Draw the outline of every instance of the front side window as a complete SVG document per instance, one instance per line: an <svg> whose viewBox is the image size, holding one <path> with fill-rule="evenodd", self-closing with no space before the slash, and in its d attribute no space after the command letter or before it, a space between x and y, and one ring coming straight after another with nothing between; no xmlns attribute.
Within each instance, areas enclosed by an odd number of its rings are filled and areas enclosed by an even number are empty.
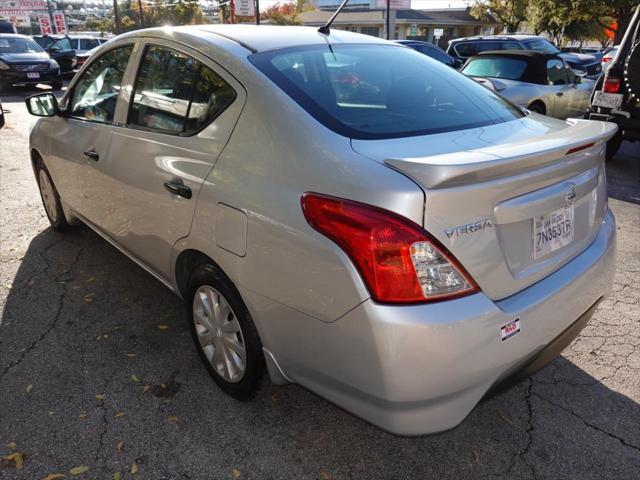
<svg viewBox="0 0 640 480"><path fill-rule="evenodd" d="M470 76L499 78L504 79L519 80L521 79L527 67L527 63L522 60L510 58L496 58L489 57L485 58L476 58L467 63L461 72Z"/></svg>
<svg viewBox="0 0 640 480"><path fill-rule="evenodd" d="M568 84L568 77L566 68L563 61L558 59L547 60L547 73L550 86L551 85L564 85Z"/></svg>
<svg viewBox="0 0 640 480"><path fill-rule="evenodd" d="M75 49L72 45L70 40L68 37L64 37L54 42L51 46L51 48L56 48L61 51L73 50Z"/></svg>
<svg viewBox="0 0 640 480"><path fill-rule="evenodd" d="M129 45L110 50L91 63L89 67L75 85L71 99L70 112L72 116L89 120L101 122L112 122L114 117L117 99L126 69L133 47Z"/></svg>
<svg viewBox="0 0 640 480"><path fill-rule="evenodd" d="M99 44L97 39L80 39L80 50L90 50L98 46Z"/></svg>
<svg viewBox="0 0 640 480"><path fill-rule="evenodd" d="M361 139L396 138L463 129L500 123L519 118L523 115L517 108L465 76L438 62L413 50L398 46L384 45L341 44L332 46L318 45L270 51L253 54L249 58L252 63L321 123L344 136Z"/></svg>
<svg viewBox="0 0 640 480"><path fill-rule="evenodd" d="M166 47L152 46L145 51L134 90L132 103L128 121L130 125L171 133L189 133L197 131L209 123L221 113L232 103L236 96L235 90L211 69L192 57Z"/></svg>

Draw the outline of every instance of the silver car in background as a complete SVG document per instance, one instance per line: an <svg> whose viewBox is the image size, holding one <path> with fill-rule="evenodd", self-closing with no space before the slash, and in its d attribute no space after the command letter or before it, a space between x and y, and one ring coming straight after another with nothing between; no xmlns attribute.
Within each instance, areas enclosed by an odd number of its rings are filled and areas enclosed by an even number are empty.
<svg viewBox="0 0 640 480"><path fill-rule="evenodd" d="M509 51L484 52L469 59L461 71L515 104L535 112L561 119L572 117L583 117L589 106L591 92L594 86L593 81L574 74L572 70L559 55L534 51L513 50Z"/></svg>
<svg viewBox="0 0 640 480"><path fill-rule="evenodd" d="M266 371L274 383L295 382L388 431L410 436L441 431L457 426L491 388L545 365L577 335L611 287L615 264L615 220L608 208L604 159L605 142L616 132L614 124L582 120L562 121L522 111L463 75L411 49L371 37L343 31L324 33L305 27L212 25L143 30L122 35L100 48L75 77L60 103L50 92L27 98L29 112L41 116L30 136L30 154L46 212L54 228L62 231L81 220L186 301L189 325L203 364L223 391L242 400L255 395Z"/></svg>

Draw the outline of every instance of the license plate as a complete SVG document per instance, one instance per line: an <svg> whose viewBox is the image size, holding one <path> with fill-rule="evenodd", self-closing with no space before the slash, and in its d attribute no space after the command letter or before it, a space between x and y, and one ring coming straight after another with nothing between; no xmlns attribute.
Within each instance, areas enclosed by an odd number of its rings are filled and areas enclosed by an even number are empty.
<svg viewBox="0 0 640 480"><path fill-rule="evenodd" d="M533 259L535 260L545 256L571 243L574 238L574 207L572 206L559 209L546 215L538 216L533 219Z"/></svg>
<svg viewBox="0 0 640 480"><path fill-rule="evenodd" d="M599 91L600 92L596 92L593 102L593 106L599 106L609 108L618 108L622 105L623 101L623 95L621 94L607 93Z"/></svg>
<svg viewBox="0 0 640 480"><path fill-rule="evenodd" d="M27 78L32 79L36 79L40 78L40 77L39 73L35 72L28 72L27 74Z"/></svg>

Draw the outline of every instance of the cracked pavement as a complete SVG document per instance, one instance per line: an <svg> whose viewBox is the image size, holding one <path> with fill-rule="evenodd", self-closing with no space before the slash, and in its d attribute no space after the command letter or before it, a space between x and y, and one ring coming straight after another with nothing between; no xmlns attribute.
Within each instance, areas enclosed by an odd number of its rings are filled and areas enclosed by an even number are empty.
<svg viewBox="0 0 640 480"><path fill-rule="evenodd" d="M460 426L448 432L420 438L399 438L371 426L297 386L267 387L253 402L239 403L221 393L209 378L193 347L182 304L168 290L87 228L78 228L63 236L50 229L39 198L27 151L30 119L21 100L27 91L3 99L8 126L0 132L0 456L8 455L11 441L25 457L22 470L0 463L0 479L41 479L52 473L64 473L66 478L111 479L116 471L128 479L134 461L141 479L396 479L435 478L636 479L640 477L640 173L640 144L628 144L608 168L612 209L618 221L618 263L612 297L602 303L581 336L556 360L539 372L515 386L480 403ZM89 472L74 478L68 471L79 465L89 466Z"/></svg>

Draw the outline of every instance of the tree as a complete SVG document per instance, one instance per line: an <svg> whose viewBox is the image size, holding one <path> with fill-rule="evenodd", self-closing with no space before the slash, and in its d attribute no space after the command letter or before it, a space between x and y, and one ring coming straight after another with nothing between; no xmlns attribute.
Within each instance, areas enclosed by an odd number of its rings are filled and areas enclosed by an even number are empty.
<svg viewBox="0 0 640 480"><path fill-rule="evenodd" d="M298 17L298 8L304 6L305 2L298 1L297 3L278 3L271 6L264 11L261 16L264 19L268 19L272 24L281 25L302 25L302 21Z"/></svg>
<svg viewBox="0 0 640 480"><path fill-rule="evenodd" d="M530 0L476 0L476 2L471 8L470 12L475 18L490 20L493 18L502 23L509 33L517 32L519 27L527 18L527 8Z"/></svg>

